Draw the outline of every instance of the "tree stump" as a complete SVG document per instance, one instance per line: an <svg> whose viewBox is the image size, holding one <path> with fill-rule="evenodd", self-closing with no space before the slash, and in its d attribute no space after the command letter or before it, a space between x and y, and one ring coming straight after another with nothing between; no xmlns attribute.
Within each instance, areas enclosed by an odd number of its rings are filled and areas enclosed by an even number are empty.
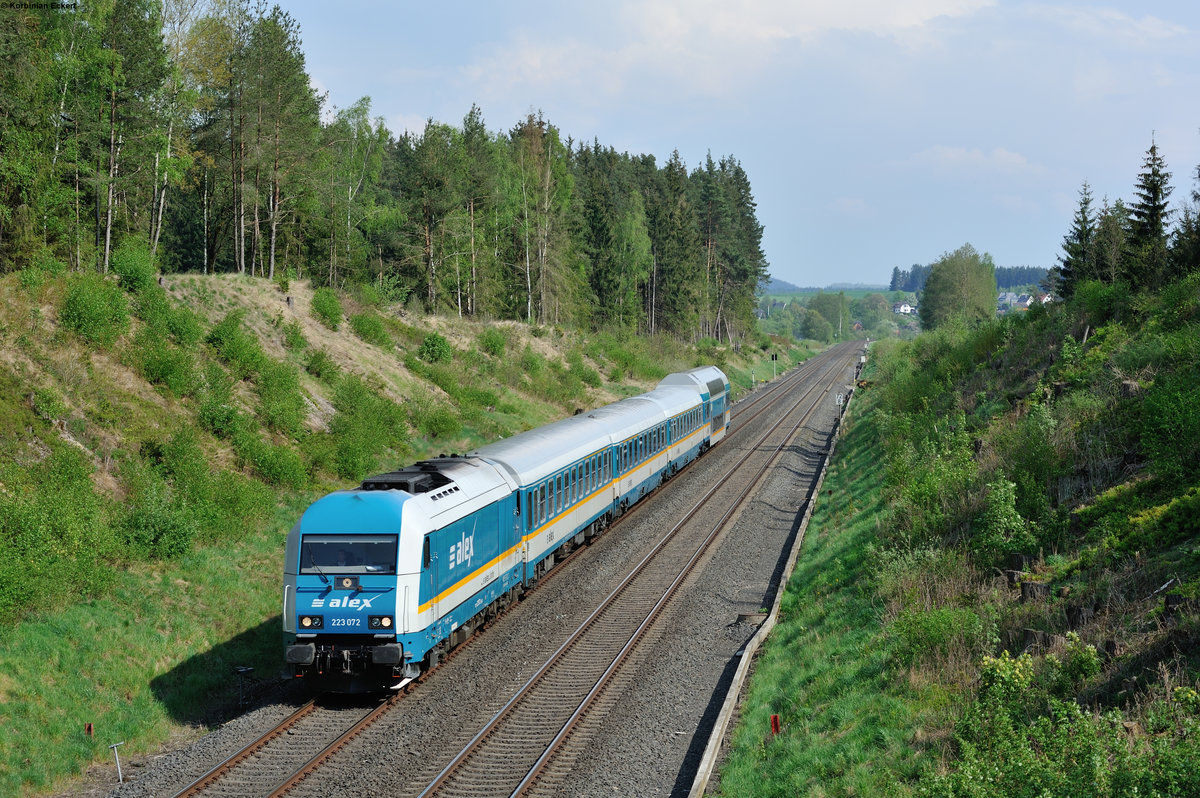
<svg viewBox="0 0 1200 798"><path fill-rule="evenodd" d="M1021 583L1021 602L1043 601L1050 596L1050 586L1046 583L1023 581Z"/></svg>

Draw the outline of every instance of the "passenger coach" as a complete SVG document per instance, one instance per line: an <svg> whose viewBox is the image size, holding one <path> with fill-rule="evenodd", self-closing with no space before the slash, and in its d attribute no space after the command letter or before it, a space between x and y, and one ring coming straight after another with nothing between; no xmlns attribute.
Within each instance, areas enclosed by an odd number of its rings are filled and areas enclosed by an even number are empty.
<svg viewBox="0 0 1200 798"><path fill-rule="evenodd" d="M365 480L359 488L331 493L310 506L288 534L283 591L283 620L286 658L295 676L319 679L324 688L349 691L397 687L416 676L527 590L565 553L603 531L610 521L724 437L728 426L728 380L717 367L703 367L668 376L652 391L486 445L466 455L436 458Z"/></svg>

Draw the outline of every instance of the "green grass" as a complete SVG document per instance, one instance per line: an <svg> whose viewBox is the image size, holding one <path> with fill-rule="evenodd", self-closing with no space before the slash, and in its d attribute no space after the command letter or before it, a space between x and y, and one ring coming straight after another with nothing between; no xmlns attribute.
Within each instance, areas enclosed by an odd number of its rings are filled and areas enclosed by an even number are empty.
<svg viewBox="0 0 1200 798"><path fill-rule="evenodd" d="M731 753L721 772L721 796L872 795L908 795L916 779L936 763L939 751L923 729L939 725L953 698L938 686L913 684L897 675L874 595L868 546L876 537L878 514L883 511L884 473L875 449L879 430L869 414L850 423L838 447L782 604L780 621L764 647L733 740ZM772 738L770 715L779 714L782 733Z"/></svg>
<svg viewBox="0 0 1200 798"><path fill-rule="evenodd" d="M254 681L273 679L280 666L279 586L285 533L310 497L305 496L277 509L275 517L260 529L250 529L234 543L198 549L174 562L139 565L118 575L114 586L102 596L22 622L0 637L0 741L0 794L13 795L51 791L78 773L85 762L111 757L107 746L124 741L123 758L152 751L167 739L175 725L210 722L237 707L239 685L231 670L238 665L255 667ZM86 723L93 723L93 737L85 734ZM209 708L211 714L199 715L200 708Z"/></svg>

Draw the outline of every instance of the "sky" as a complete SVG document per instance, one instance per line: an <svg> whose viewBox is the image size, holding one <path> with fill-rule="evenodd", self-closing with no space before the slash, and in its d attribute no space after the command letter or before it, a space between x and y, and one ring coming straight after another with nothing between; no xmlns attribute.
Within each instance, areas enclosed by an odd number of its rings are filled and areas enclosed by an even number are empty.
<svg viewBox="0 0 1200 798"><path fill-rule="evenodd" d="M508 131L530 113L540 113L567 137L666 162L676 149L689 169L732 155L750 177L771 276L799 285L888 284L893 269L928 264L968 242L999 266L1055 266L1086 180L1096 201L1130 200L1149 147L1156 142L1172 176L1172 208L1190 202L1200 158L1200 7L1196 0L1120 0L1076 3L993 0L561 0L463 0L441 3L412 0L278 2L300 25L309 75L331 108L346 108L365 95L390 130L420 132L428 119L457 126L475 103L491 132Z"/></svg>

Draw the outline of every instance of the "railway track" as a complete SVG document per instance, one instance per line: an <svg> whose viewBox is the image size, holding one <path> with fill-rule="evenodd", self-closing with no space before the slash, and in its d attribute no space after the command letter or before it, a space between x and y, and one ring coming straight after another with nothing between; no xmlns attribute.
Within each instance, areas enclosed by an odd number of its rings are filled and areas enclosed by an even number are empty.
<svg viewBox="0 0 1200 798"><path fill-rule="evenodd" d="M634 642L653 639L653 623L707 546L684 545L692 536L681 524L637 570L647 572L630 585L613 592L623 594L623 606L596 612L597 619L583 625L597 627L586 642L565 643L560 650L577 649L576 659L603 661L604 668L592 666L588 691L573 686L582 679L563 665L543 667L543 671L566 675L541 677L542 703L565 704L566 690L572 694L570 726L577 731L589 722L588 708L604 704L604 684L619 684L639 655ZM312 701L273 729L178 792L177 796L216 795L285 795L320 769L353 739L403 701L404 690L366 712L355 713L343 707L335 712ZM822 373L832 374L845 365L848 353L837 357L813 359L738 403L724 448L743 447L748 451L743 460L757 458L756 475L735 491L743 496L804 419L795 422L776 444L761 436L749 443L755 425L751 423L780 403L796 386ZM561 744L571 736L564 733L556 744L551 738L566 727L566 720L530 720L531 726L512 725L506 734L524 738L540 727L543 741L531 747L532 765L517 769L496 732L480 733L480 739L493 740L491 751L502 751L503 770L520 770L525 777L513 790L525 790L538 774L553 781L555 770L571 760L571 748ZM486 795L508 794L495 784L495 771L472 782L467 770L446 769L459 774L436 787L432 782L423 794ZM703 506L729 506L728 519L742 498L730 498L728 479L725 490L715 488L688 516L694 518ZM648 502L640 502L617 523L628 523ZM557 566L540 581L539 588L563 570ZM718 534L720 525L704 534L711 540ZM814 380L826 392L828 380ZM610 652L628 648L616 659ZM782 420L771 426L778 433ZM525 701L535 707L537 697ZM464 642L453 654L467 648ZM793 412L805 400L793 404Z"/></svg>
<svg viewBox="0 0 1200 798"><path fill-rule="evenodd" d="M812 397L829 393L825 378L818 380L750 446L718 482L657 545L498 713L466 743L420 794L421 798L438 795L470 796L523 795L542 783L551 793L561 783L579 749L573 739L594 708L602 707L608 695L619 690L622 681L645 655L655 629L675 593L724 530L779 453L809 419L818 404ZM846 366L842 359L833 357L822 365L826 379ZM785 401L786 393L778 393L773 401Z"/></svg>
<svg viewBox="0 0 1200 798"><path fill-rule="evenodd" d="M230 757L209 770L175 794L175 798L192 798L196 796L249 796L283 794L296 776L328 756L348 734L337 731L346 728L347 714L357 716L350 727L351 731L360 730L386 711L399 697L393 696L364 713L359 709L327 696L318 696L303 705L277 725Z"/></svg>

